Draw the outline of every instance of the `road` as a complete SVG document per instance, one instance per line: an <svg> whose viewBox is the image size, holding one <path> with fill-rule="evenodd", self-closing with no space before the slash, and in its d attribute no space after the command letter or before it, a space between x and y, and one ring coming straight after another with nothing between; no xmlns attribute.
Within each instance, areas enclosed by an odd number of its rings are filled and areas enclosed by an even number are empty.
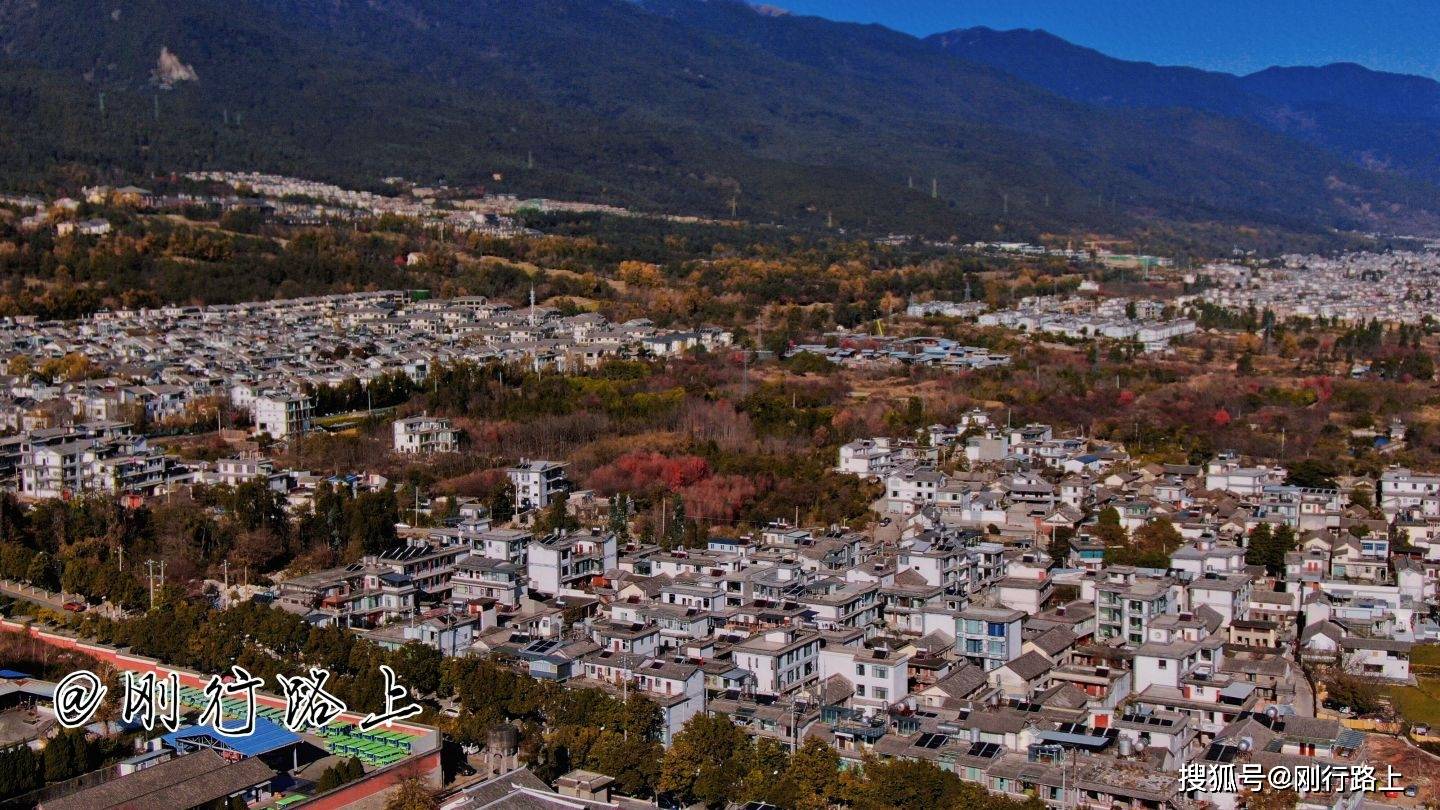
<svg viewBox="0 0 1440 810"><path fill-rule="evenodd" d="M0 594L16 599L29 602L53 610L63 610L63 604L70 599L66 596L10 580L0 580Z"/></svg>
<svg viewBox="0 0 1440 810"><path fill-rule="evenodd" d="M84 597L77 595L69 595L49 591L11 580L0 579L0 595L38 605L51 610L63 611L63 605L70 600L85 603ZM124 614L109 603L98 606L88 608L112 618L119 618Z"/></svg>
<svg viewBox="0 0 1440 810"><path fill-rule="evenodd" d="M1299 716L1316 717L1317 711L1316 698L1313 687L1308 678L1302 671L1297 671L1294 677L1295 697L1292 705ZM1298 664L1295 669L1299 669Z"/></svg>

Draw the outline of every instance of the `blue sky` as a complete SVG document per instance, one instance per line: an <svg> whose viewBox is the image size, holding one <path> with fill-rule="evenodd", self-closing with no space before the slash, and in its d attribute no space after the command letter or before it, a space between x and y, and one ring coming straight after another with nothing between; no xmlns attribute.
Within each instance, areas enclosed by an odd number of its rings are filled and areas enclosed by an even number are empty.
<svg viewBox="0 0 1440 810"><path fill-rule="evenodd" d="M1243 73L1274 65L1311 65L1347 61L1378 69L1440 78L1440 0L1041 0L763 0L792 12L860 22L874 22L919 35L979 24L1001 29L1042 28L1066 39L1123 58Z"/></svg>

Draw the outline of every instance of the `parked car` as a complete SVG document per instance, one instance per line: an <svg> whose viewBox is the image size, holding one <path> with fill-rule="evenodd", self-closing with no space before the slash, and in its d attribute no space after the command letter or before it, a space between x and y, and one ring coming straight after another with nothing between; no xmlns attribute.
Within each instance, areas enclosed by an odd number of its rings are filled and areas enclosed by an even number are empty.
<svg viewBox="0 0 1440 810"><path fill-rule="evenodd" d="M82 612L86 610L87 606L85 603L77 601L67 601L61 606L65 611L72 612Z"/></svg>

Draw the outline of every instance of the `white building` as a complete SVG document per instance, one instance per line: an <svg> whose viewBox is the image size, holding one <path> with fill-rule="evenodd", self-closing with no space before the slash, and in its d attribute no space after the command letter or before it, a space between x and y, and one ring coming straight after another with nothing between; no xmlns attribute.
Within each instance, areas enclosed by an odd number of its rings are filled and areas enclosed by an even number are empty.
<svg viewBox="0 0 1440 810"><path fill-rule="evenodd" d="M395 420L392 425L394 450L398 453L411 454L452 453L459 450L459 435L448 418L421 416Z"/></svg>
<svg viewBox="0 0 1440 810"><path fill-rule="evenodd" d="M888 438L882 437L874 439L858 439L841 446L838 452L838 463L837 470L842 473L864 476L882 476L894 467L896 456L896 449Z"/></svg>
<svg viewBox="0 0 1440 810"><path fill-rule="evenodd" d="M733 648L732 659L736 666L749 672L755 677L756 690L762 694L775 695L787 694L806 687L818 681L821 638L818 632L794 628L778 628L754 635Z"/></svg>
<svg viewBox="0 0 1440 810"><path fill-rule="evenodd" d="M910 655L882 648L874 649L858 644L853 645L828 644L819 652L820 678L822 682L835 675L842 676L854 686L853 704L858 707L872 707L884 709L901 700L909 693L907 676Z"/></svg>
<svg viewBox="0 0 1440 810"><path fill-rule="evenodd" d="M312 429L312 412L313 404L310 398L304 394L288 392L267 392L255 397L253 404L254 424L253 433L257 435L266 434L275 439L284 439L305 434Z"/></svg>
<svg viewBox="0 0 1440 810"><path fill-rule="evenodd" d="M515 489L515 510L519 512L548 507L553 497L570 490L570 484L565 475L566 464L552 461L522 459L519 465L508 469L507 473Z"/></svg>

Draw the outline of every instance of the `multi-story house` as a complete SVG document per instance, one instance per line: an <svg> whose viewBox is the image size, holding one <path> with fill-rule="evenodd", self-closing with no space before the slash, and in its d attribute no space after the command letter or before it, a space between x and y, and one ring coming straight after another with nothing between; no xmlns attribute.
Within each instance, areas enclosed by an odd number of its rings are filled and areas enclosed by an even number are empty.
<svg viewBox="0 0 1440 810"><path fill-rule="evenodd" d="M908 668L912 656L906 652L892 650L883 645L870 646L857 641L846 644L826 642L819 653L820 680L825 681L836 675L844 677L854 688L852 704L857 707L869 707L884 709L902 700L909 693Z"/></svg>
<svg viewBox="0 0 1440 810"><path fill-rule="evenodd" d="M1021 611L1007 608L970 607L960 611L955 620L956 651L958 655L988 671L1004 665L1022 654L1021 624L1026 614Z"/></svg>
<svg viewBox="0 0 1440 810"><path fill-rule="evenodd" d="M525 585L525 567L512 562L470 555L462 558L456 563L450 581L450 598L454 603L465 604L478 599L491 599L508 609L517 608L523 597Z"/></svg>
<svg viewBox="0 0 1440 810"><path fill-rule="evenodd" d="M396 453L411 454L453 453L459 450L459 434L448 418L420 416L396 420L392 423L393 447Z"/></svg>
<svg viewBox="0 0 1440 810"><path fill-rule="evenodd" d="M515 489L515 508L517 512L523 512L533 509L546 509L550 504L552 499L563 495L569 491L570 484L565 475L566 464L552 461L522 459L519 465L508 469L507 473Z"/></svg>
<svg viewBox="0 0 1440 810"><path fill-rule="evenodd" d="M1168 578L1147 576L1128 566L1112 566L1101 570L1099 581L1095 583L1096 637L1101 640L1118 639L1133 645L1144 643L1150 620L1157 616L1176 611L1177 605L1171 594L1173 582Z"/></svg>
<svg viewBox="0 0 1440 810"><path fill-rule="evenodd" d="M732 659L735 665L751 673L755 679L755 689L758 693L770 695L786 695L818 682L821 636L817 631L785 626L758 633L732 647Z"/></svg>
<svg viewBox="0 0 1440 810"><path fill-rule="evenodd" d="M529 543L526 564L530 588L540 593L553 596L579 591L593 579L616 567L618 547L615 535L598 529L553 534Z"/></svg>
<svg viewBox="0 0 1440 810"><path fill-rule="evenodd" d="M312 417L313 401L309 396L301 393L276 391L262 393L253 399L253 434L258 435L268 435L274 439L283 440L308 433L312 428Z"/></svg>

